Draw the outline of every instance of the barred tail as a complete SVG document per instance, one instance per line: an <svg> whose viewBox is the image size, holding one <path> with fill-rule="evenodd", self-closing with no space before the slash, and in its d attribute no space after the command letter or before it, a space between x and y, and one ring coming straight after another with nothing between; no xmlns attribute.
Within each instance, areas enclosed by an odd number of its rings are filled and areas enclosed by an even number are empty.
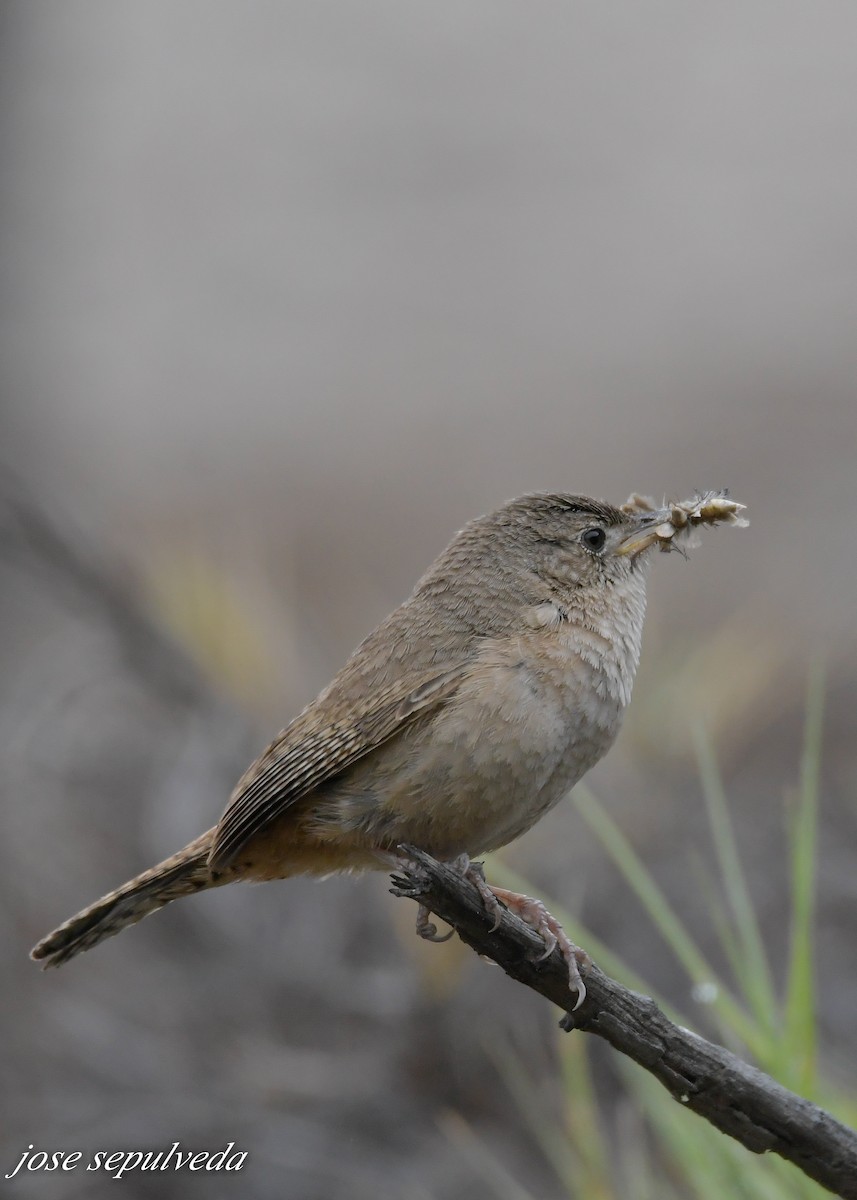
<svg viewBox="0 0 857 1200"><path fill-rule="evenodd" d="M208 857L214 834L213 828L200 836L183 849L97 901L68 920L38 943L31 951L30 958L43 962L43 968L58 966L176 899L227 881L229 877L213 879L208 866Z"/></svg>

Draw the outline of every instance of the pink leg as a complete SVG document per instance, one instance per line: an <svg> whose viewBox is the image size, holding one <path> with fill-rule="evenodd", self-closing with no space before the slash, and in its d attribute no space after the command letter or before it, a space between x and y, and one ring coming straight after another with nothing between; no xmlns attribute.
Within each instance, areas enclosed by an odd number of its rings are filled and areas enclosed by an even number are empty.
<svg viewBox="0 0 857 1200"><path fill-rule="evenodd" d="M455 931L451 929L444 935L438 934L437 928L429 919L431 914L429 909L424 905L419 905L416 926L416 932L422 939L437 943L442 943L448 941L453 935Z"/></svg>
<svg viewBox="0 0 857 1200"><path fill-rule="evenodd" d="M576 1010L586 999L586 988L581 974L590 966L590 959L586 952L572 943L557 920L551 915L541 901L506 889L489 885L486 881L482 864L472 862L467 855L461 855L450 864L477 888L488 915L493 917L492 932L499 927L504 908L514 913L542 937L546 948L536 961L548 958L558 946L567 966L570 989L577 993ZM417 918L416 931L420 937L433 942L445 942L454 935L452 929L445 935L438 935L437 928L430 920L430 910L420 904Z"/></svg>
<svg viewBox="0 0 857 1200"><path fill-rule="evenodd" d="M576 1011L586 998L586 989L581 973L589 968L591 961L586 952L572 943L557 920L550 914L542 902L534 898L486 883L481 864L467 863L464 873L479 891L487 912L495 917L492 931L498 927L502 916L503 907L514 913L541 936L546 948L536 961L541 961L551 955L555 948L559 948L568 969L570 989L577 993Z"/></svg>

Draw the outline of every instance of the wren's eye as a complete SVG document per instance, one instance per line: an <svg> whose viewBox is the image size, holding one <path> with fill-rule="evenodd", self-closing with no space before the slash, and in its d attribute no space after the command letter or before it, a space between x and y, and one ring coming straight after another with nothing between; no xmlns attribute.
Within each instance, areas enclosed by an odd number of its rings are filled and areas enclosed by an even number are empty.
<svg viewBox="0 0 857 1200"><path fill-rule="evenodd" d="M606 534L604 530L598 527L593 527L584 531L581 535L581 541L586 548L592 551L598 551L603 547L606 541Z"/></svg>

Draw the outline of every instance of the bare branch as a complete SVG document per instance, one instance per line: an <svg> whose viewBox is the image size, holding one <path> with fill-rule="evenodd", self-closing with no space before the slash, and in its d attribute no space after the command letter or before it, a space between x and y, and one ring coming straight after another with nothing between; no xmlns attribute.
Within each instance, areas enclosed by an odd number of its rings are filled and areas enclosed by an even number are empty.
<svg viewBox="0 0 857 1200"><path fill-rule="evenodd" d="M592 966L586 977L587 997L578 1011L571 1012L577 996L569 989L567 968L558 950L538 966L534 961L544 948L541 938L513 914L505 910L499 927L493 932L476 887L449 866L412 847L400 847L407 856L393 878L393 895L412 897L454 928L464 942L499 964L508 975L546 997L566 1012L560 1026L596 1034L652 1073L677 1100L755 1153L773 1152L794 1163L806 1175L847 1200L857 1200L857 1135L821 1108L791 1092L732 1053L671 1022L650 998L634 993Z"/></svg>

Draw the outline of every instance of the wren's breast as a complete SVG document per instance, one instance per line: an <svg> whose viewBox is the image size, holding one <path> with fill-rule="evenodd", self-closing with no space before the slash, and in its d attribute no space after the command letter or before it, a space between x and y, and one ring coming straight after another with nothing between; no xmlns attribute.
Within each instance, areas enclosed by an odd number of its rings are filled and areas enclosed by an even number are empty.
<svg viewBox="0 0 857 1200"><path fill-rule="evenodd" d="M391 848L402 842L414 844L443 859L493 850L519 837L558 802L581 776L602 757L616 736L631 684L617 667L604 664L600 635L589 630L583 638L560 622L555 629L533 630L508 639L486 640L456 697L419 730L379 749L342 778L329 792L317 818L342 832L350 831L365 845Z"/></svg>
<svg viewBox="0 0 857 1200"><path fill-rule="evenodd" d="M493 850L519 837L558 802L604 754L615 739L630 692L639 655L642 608L616 623L616 603L612 604L612 630L588 607L585 625L555 604L528 610L521 632L507 638L485 639L456 696L428 720L372 753L329 786L313 807L312 823L317 837L352 835L356 846L391 849L402 842L414 844L443 859Z"/></svg>
<svg viewBox="0 0 857 1200"><path fill-rule="evenodd" d="M601 633L573 628L563 621L550 631L521 637L494 659L488 658L483 703L491 707L483 727L498 731L496 739L482 739L471 747L469 756L484 787L488 775L494 777L492 792L484 790L481 803L481 826L468 841L479 842L469 853L493 850L522 835L562 799L574 784L607 752L618 732L632 682L622 666L612 661ZM516 661L512 650L515 642L520 653Z"/></svg>

